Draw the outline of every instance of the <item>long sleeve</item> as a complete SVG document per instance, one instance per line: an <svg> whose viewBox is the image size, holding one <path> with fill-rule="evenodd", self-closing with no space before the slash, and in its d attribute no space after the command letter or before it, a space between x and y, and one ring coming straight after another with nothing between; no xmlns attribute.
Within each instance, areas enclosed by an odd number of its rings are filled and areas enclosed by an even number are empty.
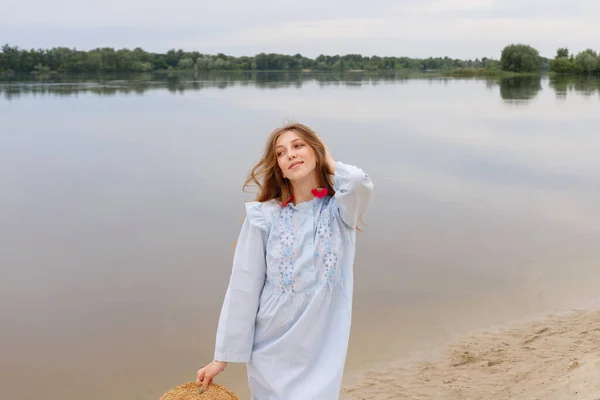
<svg viewBox="0 0 600 400"><path fill-rule="evenodd" d="M266 270L266 253L267 227L262 211L260 203L253 202L246 205L247 214L241 229L234 254L232 272L219 319L217 331L214 359L227 362L249 362L252 350L254 337L256 315L258 309L260 296L265 282Z"/></svg>
<svg viewBox="0 0 600 400"><path fill-rule="evenodd" d="M337 203L341 219L347 225L352 228L356 227L360 219L364 214L368 208L372 200L373 194L373 184L369 176L360 168L337 161L334 179L335 199Z"/></svg>

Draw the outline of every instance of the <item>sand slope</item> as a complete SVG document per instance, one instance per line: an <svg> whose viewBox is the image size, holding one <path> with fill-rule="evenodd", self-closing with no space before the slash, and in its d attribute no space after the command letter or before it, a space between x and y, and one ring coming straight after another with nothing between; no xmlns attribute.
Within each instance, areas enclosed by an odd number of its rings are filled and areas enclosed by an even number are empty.
<svg viewBox="0 0 600 400"><path fill-rule="evenodd" d="M461 343L450 346L439 360L408 364L403 360L379 370L367 372L359 382L343 389L342 400L378 400L391 399L440 400L477 399L494 400L516 399L565 400L569 399L600 400L600 311L577 311L565 316L550 316L545 319L516 327L488 332L469 337Z"/></svg>

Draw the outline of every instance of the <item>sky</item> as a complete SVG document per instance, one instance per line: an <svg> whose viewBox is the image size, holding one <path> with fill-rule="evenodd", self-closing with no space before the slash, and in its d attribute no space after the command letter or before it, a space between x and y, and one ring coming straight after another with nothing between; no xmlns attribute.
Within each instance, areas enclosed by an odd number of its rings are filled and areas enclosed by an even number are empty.
<svg viewBox="0 0 600 400"><path fill-rule="evenodd" d="M595 26L600 19L600 1L594 0L307 0L300 1L272 0L107 0L92 3L79 0L30 0L21 2L5 0L0 9L0 43L26 48L68 47L87 50L99 47L130 48L140 47L151 52L165 52L172 48L211 54L223 53L235 56L265 53L300 54L308 57L351 53L372 56L445 57L471 59L486 57L499 59L503 46L513 43L529 44L538 49L543 56L553 58L558 47L567 47L574 53L590 48L600 51L600 30Z"/></svg>

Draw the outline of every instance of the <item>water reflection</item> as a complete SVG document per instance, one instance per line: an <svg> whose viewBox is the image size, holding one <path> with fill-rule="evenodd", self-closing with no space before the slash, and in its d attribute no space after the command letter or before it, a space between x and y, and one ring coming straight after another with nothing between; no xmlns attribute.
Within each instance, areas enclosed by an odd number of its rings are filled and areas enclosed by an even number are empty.
<svg viewBox="0 0 600 400"><path fill-rule="evenodd" d="M505 101L514 102L520 102L533 100L542 89L541 78L539 77L520 77L518 78L511 78L501 79L499 82L501 96Z"/></svg>
<svg viewBox="0 0 600 400"><path fill-rule="evenodd" d="M251 86L259 88L286 88L290 87L301 88L303 84L315 82L322 86L352 86L373 85L379 83L399 83L406 82L412 76L393 73L310 73L296 71L291 72L244 72L166 75L134 74L103 76L47 76L41 79L30 78L17 81L0 83L0 94L8 100L16 99L22 94L67 96L80 93L89 93L107 96L126 94L141 94L150 90L165 89L172 93L181 93L185 91L198 91L211 88L224 89L235 86Z"/></svg>
<svg viewBox="0 0 600 400"><path fill-rule="evenodd" d="M356 87L383 84L406 84L408 80L417 78L426 81L430 84L447 84L453 80L482 80L489 89L495 90L499 88L499 94L505 102L513 104L525 104L534 99L542 89L543 80L548 80L550 88L554 90L558 98L565 98L568 92L588 96L600 93L600 79L592 77L588 78L564 77L518 77L499 79L453 78L430 76L413 76L397 72L383 73L355 72L349 73L318 73L294 71L295 72L245 72L165 75L137 74L106 76L48 76L44 78L31 78L14 82L0 83L0 95L9 100L17 99L22 95L43 95L66 96L88 93L104 96L129 95L141 95L150 90L166 90L174 94L189 91L200 91L206 89L225 89L236 86L251 86L263 89L292 88L300 88L304 85L315 83L322 87L333 86Z"/></svg>
<svg viewBox="0 0 600 400"><path fill-rule="evenodd" d="M550 80L549 85L555 92L558 99L565 99L569 93L576 93L588 97L596 94L600 94L600 79L597 77L586 77L582 78L568 77L556 77Z"/></svg>

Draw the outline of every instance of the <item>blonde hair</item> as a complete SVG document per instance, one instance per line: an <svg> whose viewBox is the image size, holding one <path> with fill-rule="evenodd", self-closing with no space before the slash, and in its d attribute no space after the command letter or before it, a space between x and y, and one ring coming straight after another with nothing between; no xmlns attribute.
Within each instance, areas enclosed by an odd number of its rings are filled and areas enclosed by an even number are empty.
<svg viewBox="0 0 600 400"><path fill-rule="evenodd" d="M264 153L258 163L251 169L243 186L243 191L251 184L257 185L259 191L255 200L260 202L264 202L275 199L281 202L286 202L292 197L292 190L291 185L288 179L284 177L277 161L276 146L277 141L281 135L289 131L297 133L315 152L317 176L320 188L326 188L330 196L334 196L333 182L331 177L333 173L328 166L326 162L326 151L323 143L315 131L305 125L298 123L289 123L280 128L276 129L270 134L265 147Z"/></svg>

